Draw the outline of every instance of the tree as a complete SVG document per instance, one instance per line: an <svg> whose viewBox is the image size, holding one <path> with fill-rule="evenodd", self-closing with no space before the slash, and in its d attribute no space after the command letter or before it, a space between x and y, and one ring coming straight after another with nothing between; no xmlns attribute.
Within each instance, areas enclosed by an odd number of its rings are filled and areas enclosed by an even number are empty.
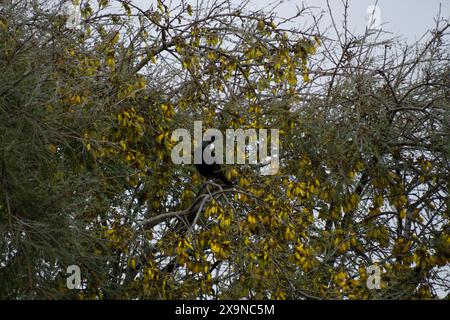
<svg viewBox="0 0 450 320"><path fill-rule="evenodd" d="M450 242L448 206L449 106L448 21L439 20L428 41L412 49L371 30L359 38L346 31L336 34L337 41L321 31L317 20L301 30L290 26L314 13L305 7L290 19L278 18L273 11L252 11L224 0L199 9L184 1L170 6L161 0L143 9L130 1L73 2L81 7L81 26L68 28L67 15L59 13L64 0L48 4L26 1L0 4L0 121L0 296L5 298L160 299L193 298L209 299L226 298L311 299L346 298L436 298L436 290L448 291L450 284L441 272L448 263ZM193 165L175 165L170 157L174 142L170 134L177 128L192 129L194 120L202 120L207 128L276 128L280 130L280 173L263 177L253 165L229 165L228 176L233 176L239 184L231 187L203 181ZM79 291L66 288L66 267L79 265L84 283ZM376 264L382 269L381 290L367 289L367 267Z"/></svg>

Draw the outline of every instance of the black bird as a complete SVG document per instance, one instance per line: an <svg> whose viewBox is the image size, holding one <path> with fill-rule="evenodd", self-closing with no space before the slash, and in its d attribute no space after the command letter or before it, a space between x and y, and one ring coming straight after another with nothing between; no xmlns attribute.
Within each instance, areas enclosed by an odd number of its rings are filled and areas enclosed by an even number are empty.
<svg viewBox="0 0 450 320"><path fill-rule="evenodd" d="M214 145L215 136L211 136L211 141L203 141L201 146L202 150L202 164L195 164L196 168L200 174L209 179L214 179L222 181L226 186L230 186L234 184L225 176L222 164L213 163L211 164L207 164L204 162L203 155L204 150L212 145L212 149L211 154L214 158L215 154Z"/></svg>

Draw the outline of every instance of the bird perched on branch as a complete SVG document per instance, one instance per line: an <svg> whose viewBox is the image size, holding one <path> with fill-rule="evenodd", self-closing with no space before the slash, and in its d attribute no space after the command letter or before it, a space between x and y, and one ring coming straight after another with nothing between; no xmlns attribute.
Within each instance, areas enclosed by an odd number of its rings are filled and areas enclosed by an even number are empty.
<svg viewBox="0 0 450 320"><path fill-rule="evenodd" d="M198 164L194 164L196 168L201 175L209 179L219 180L228 187L234 184L228 179L224 173L223 165L216 163L209 164L205 163L204 158L204 152L206 148L211 148L211 154L214 158L215 154L215 149L214 145L215 137L213 136L210 141L203 141L201 146L202 150L202 163Z"/></svg>

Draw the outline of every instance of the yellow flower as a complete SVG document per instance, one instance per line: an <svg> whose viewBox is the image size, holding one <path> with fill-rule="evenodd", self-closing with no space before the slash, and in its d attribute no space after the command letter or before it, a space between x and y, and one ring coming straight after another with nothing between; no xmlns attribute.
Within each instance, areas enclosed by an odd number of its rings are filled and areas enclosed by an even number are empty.
<svg viewBox="0 0 450 320"><path fill-rule="evenodd" d="M110 57L108 59L107 57L106 63L108 66L113 67L114 67L115 63L115 62L114 58Z"/></svg>
<svg viewBox="0 0 450 320"><path fill-rule="evenodd" d="M257 222L256 218L252 215L248 215L247 217L247 221L251 224L256 224Z"/></svg>

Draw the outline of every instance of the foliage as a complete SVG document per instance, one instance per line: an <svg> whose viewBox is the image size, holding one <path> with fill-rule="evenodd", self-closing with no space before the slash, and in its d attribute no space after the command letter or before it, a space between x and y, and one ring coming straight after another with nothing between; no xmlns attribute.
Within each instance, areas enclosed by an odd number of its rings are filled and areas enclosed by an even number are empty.
<svg viewBox="0 0 450 320"><path fill-rule="evenodd" d="M448 22L439 20L427 43L406 49L397 41L369 32L357 38L346 31L336 34L336 40L321 32L316 21L306 28L291 28L312 13L305 8L289 19L281 19L272 12L255 11L224 1L197 8L183 1L171 6L160 0L144 10L130 1L73 2L81 7L82 23L78 28L68 28L62 0L50 3L19 0L0 3L0 298L157 299L224 299L228 298L277 299L391 299L437 298L436 290L448 292L450 284L444 273L450 257L449 191L449 78ZM230 166L228 174L237 178L238 186L226 189L214 183L205 183L193 166L173 165L170 156L174 143L170 134L177 128L193 129L193 120L202 120L205 128L276 128L280 130L280 172L273 176L261 176L253 165ZM66 289L66 267L75 264L80 266L84 285L81 290ZM381 290L368 290L366 268L376 263L382 270Z"/></svg>

